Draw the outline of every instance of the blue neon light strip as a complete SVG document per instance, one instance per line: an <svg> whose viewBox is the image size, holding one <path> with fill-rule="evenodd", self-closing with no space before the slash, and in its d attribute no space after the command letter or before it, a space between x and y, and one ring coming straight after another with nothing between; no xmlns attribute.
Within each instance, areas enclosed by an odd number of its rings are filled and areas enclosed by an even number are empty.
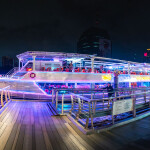
<svg viewBox="0 0 150 150"><path fill-rule="evenodd" d="M54 59L50 58L37 58L36 56L35 60L42 60L46 61L44 60L49 61L54 61ZM29 60L33 60L33 58L26 58Z"/></svg>

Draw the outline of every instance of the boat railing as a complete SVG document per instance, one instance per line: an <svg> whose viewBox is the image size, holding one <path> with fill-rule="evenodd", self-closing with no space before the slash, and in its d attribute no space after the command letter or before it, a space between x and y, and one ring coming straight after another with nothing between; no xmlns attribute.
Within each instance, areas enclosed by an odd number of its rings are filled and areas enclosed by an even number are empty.
<svg viewBox="0 0 150 150"><path fill-rule="evenodd" d="M60 98L64 93L64 97L65 96L67 97L69 93L73 93L84 96L89 98L90 96L91 100L93 98L107 98L108 93L106 89L102 89L100 88L96 89L90 88L92 89L84 88L53 88L52 91L52 103L59 98L62 99ZM119 96L123 94L129 95L133 93L138 93L140 91L149 91L150 89L149 87L141 87L139 88L121 88L115 89L114 88L113 93L115 96Z"/></svg>
<svg viewBox="0 0 150 150"><path fill-rule="evenodd" d="M150 110L150 91L146 91L148 92L142 92L135 94L127 95L123 95L115 97L99 99L93 99L93 100L85 98L85 97L77 95L73 93L71 95L72 102L72 106L70 112L71 116L72 115L76 121L81 123L86 129L89 128L94 129L95 126L101 125L105 126L106 124L111 125L112 125L116 122L120 121L127 118L128 117L136 117L136 114L139 114L139 110L141 113L141 111L145 112L146 110ZM119 110L119 106L121 107L121 103L125 101L130 101L131 105L132 105L131 109L127 110L127 112L124 112L122 113L121 110L119 114ZM117 104L118 108L114 108L117 109L118 109L118 113L116 114L115 115L113 111L114 107L114 103L116 102L120 102L120 105L118 105ZM126 113L127 116L125 118L120 115L123 114L124 113ZM99 118L98 122L93 120L95 119L96 121L96 118ZM102 119L107 118L105 121Z"/></svg>
<svg viewBox="0 0 150 150"><path fill-rule="evenodd" d="M86 90L73 89L69 89L68 92L70 94L59 94L59 91L65 90L63 89L54 89L52 95L52 103L56 110L57 110L58 114L63 115L70 114L74 119L76 121L82 125L87 129L93 129L97 127L103 127L107 125L112 125L126 119L127 118L133 118L142 113L150 110L150 88L145 88L133 89L127 88L129 89L125 89L113 90L115 91L113 96L111 97L107 97L107 94L103 97L102 93L108 93L105 91L95 91L95 89L91 89L92 92L91 92L87 94ZM118 102L123 103L127 101L130 103L127 103L125 107L129 106L127 105L132 105L132 109L128 112L116 114L114 114L113 109L115 108L116 102ZM84 93L82 92L80 91L84 91ZM117 111L119 111L119 107ZM98 117L98 122L97 120Z"/></svg>
<svg viewBox="0 0 150 150"><path fill-rule="evenodd" d="M6 78L10 78L12 76L18 71L18 67L15 67L12 69L7 73L5 75Z"/></svg>
<svg viewBox="0 0 150 150"><path fill-rule="evenodd" d="M0 88L1 97L0 98L1 98L0 103L0 109L4 107L11 99L10 93L9 88L10 90L10 86L7 86L3 88Z"/></svg>

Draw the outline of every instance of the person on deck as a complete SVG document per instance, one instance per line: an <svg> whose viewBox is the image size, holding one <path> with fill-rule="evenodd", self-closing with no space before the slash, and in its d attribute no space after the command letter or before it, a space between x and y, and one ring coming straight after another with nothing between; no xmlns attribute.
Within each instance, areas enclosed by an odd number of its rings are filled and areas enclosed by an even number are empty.
<svg viewBox="0 0 150 150"><path fill-rule="evenodd" d="M113 93L113 88L111 84L112 83L108 83L106 87L102 88L103 89L107 89L108 95L108 97L112 97L112 96L114 92Z"/></svg>
<svg viewBox="0 0 150 150"><path fill-rule="evenodd" d="M73 66L72 61L69 65L69 72L72 72L73 68Z"/></svg>

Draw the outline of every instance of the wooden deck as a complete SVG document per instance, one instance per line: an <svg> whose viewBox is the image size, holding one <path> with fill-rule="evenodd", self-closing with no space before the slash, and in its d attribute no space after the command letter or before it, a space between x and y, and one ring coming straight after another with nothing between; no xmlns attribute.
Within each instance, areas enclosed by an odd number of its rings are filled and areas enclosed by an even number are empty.
<svg viewBox="0 0 150 150"><path fill-rule="evenodd" d="M74 126L66 116L60 116L52 117L50 112L47 106L46 102L32 102L22 101L14 102L14 101L9 103L5 110L0 114L0 150L62 150L78 150L82 149L93 150L97 149L101 150L106 149L115 150L120 149L124 150L131 149L150 149L150 117L149 117L121 127L113 129L113 130L100 133L99 134L85 135Z"/></svg>

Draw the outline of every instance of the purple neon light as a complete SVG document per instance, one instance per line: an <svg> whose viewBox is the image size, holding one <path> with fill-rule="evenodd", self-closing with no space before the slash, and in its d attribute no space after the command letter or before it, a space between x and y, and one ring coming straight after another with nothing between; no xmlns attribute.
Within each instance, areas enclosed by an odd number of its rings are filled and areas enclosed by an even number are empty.
<svg viewBox="0 0 150 150"><path fill-rule="evenodd" d="M50 97L52 96L47 94L41 93L36 93L24 91L19 91L13 90L9 90L10 92L15 93L20 93L25 94L23 93L27 94L38 95L36 94L41 95L45 95Z"/></svg>
<svg viewBox="0 0 150 150"><path fill-rule="evenodd" d="M54 58L54 62L60 62L58 58Z"/></svg>
<svg viewBox="0 0 150 150"><path fill-rule="evenodd" d="M0 90L4 90L10 87L11 86L8 86L3 88Z"/></svg>
<svg viewBox="0 0 150 150"><path fill-rule="evenodd" d="M35 81L34 84L40 91L46 95L49 95L37 85Z"/></svg>
<svg viewBox="0 0 150 150"><path fill-rule="evenodd" d="M4 79L0 78L0 80L10 81L11 83L11 81L20 82L58 82L69 83L73 82L74 83L83 83L81 82L85 83L92 82L98 83L96 82L107 82L109 81L104 81L92 80L70 80L66 81L60 80L37 80L35 79L31 80L25 79L21 80L17 79L12 79L6 78ZM114 81L110 81L109 82L113 82Z"/></svg>
<svg viewBox="0 0 150 150"><path fill-rule="evenodd" d="M22 91L10 90L8 91L19 93L32 94L37 95L35 94L42 95L51 96L49 95L44 91L34 82L34 85L43 93L38 93L32 92Z"/></svg>
<svg viewBox="0 0 150 150"><path fill-rule="evenodd" d="M32 80L22 80L18 79L6 78L0 78L0 80L10 81L21 82L35 82Z"/></svg>

